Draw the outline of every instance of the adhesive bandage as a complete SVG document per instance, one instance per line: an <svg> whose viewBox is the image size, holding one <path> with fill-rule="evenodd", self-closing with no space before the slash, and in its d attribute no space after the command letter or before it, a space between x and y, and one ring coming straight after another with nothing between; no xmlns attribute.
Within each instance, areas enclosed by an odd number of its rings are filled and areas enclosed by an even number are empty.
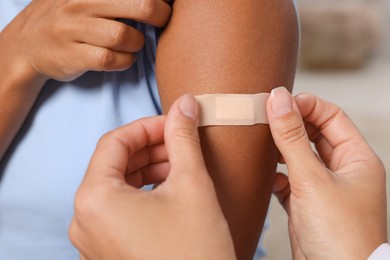
<svg viewBox="0 0 390 260"><path fill-rule="evenodd" d="M211 94L195 96L199 109L199 127L217 125L244 125L267 124L268 122L266 111L266 103L270 93L260 93L258 94Z"/></svg>

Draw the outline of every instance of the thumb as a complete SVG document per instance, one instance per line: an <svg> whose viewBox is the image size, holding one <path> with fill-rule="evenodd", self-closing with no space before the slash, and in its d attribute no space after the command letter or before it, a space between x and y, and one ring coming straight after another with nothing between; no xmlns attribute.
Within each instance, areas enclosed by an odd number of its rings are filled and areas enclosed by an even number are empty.
<svg viewBox="0 0 390 260"><path fill-rule="evenodd" d="M196 100L192 95L186 94L173 103L169 111L165 126L165 135L164 137L169 160L171 168L171 174L174 175L177 173L184 174L192 174L201 171L205 172L206 167L205 166L201 150L197 124L198 116L198 106Z"/></svg>
<svg viewBox="0 0 390 260"><path fill-rule="evenodd" d="M292 178L300 177L307 178L306 170L314 169L312 170L318 169L320 163L316 157L311 147L299 109L293 98L286 88L282 87L273 90L267 102L267 114L272 135L276 145L281 153L287 165L289 172L289 177ZM300 173L303 176L299 176Z"/></svg>

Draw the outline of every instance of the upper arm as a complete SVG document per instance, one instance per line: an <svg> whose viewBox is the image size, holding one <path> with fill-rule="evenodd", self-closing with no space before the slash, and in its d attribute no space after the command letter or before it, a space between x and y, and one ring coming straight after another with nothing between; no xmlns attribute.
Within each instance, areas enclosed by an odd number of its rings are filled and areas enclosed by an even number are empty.
<svg viewBox="0 0 390 260"><path fill-rule="evenodd" d="M280 86L292 87L294 78L298 45L298 27L296 13L291 0L243 0L239 1L227 0L175 0L172 17L159 42L157 53L157 78L163 109L166 113L174 100L185 93L199 94L222 93L251 93L268 92L273 88ZM268 126L264 125L254 126L225 126L200 128L200 136L206 164L215 184L218 196L232 232L237 254L240 259L252 257L265 217L272 188L273 176L278 155L270 134Z"/></svg>

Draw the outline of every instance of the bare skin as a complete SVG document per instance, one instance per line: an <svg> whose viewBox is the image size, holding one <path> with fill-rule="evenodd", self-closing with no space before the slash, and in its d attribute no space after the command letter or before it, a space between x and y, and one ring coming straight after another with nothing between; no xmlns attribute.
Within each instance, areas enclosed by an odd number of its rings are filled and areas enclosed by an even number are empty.
<svg viewBox="0 0 390 260"><path fill-rule="evenodd" d="M157 77L163 108L166 113L174 100L185 93L197 94L218 93L249 93L270 92L272 88L283 85L291 90L294 78L298 43L298 33L297 18L292 2L283 0L271 1L263 1L247 0L238 2L222 0L200 1L176 0L173 6L172 17L160 40L157 53ZM207 168L215 184L218 197L232 234L238 259L252 259L264 222L270 198L278 154L272 140L268 126L258 125L242 127L208 127L200 129L201 144Z"/></svg>
<svg viewBox="0 0 390 260"><path fill-rule="evenodd" d="M202 156L196 120L197 116L196 103L192 96L186 95L175 102L167 116L144 118L106 134L98 144L85 177L76 197L75 213L70 230L70 238L81 253L82 259L198 259L236 259L230 234ZM386 242L386 204L385 171L382 163L344 112L334 105L310 94L301 94L294 99L285 88L274 89L268 101L267 112L273 137L287 165L289 175L278 174L274 186L274 192L288 213L293 259L366 259L380 245ZM151 183L162 183L152 191L137 190L138 186ZM316 157L310 145L311 139L315 144L320 158Z"/></svg>
<svg viewBox="0 0 390 260"><path fill-rule="evenodd" d="M285 85L291 90L295 69L298 36L296 16L291 1L281 0L271 2L248 0L236 4L231 1L192 2L184 0L177 0L174 5L175 15L162 38L157 67L161 96L165 111L180 94L187 92L195 94L224 92L245 93L266 92L279 85ZM21 125L44 83L50 78L65 81L74 79L89 70L103 71L122 70L128 68L134 62L132 53L140 48L137 33L114 20L115 17L131 18L159 26L166 24L170 14L170 8L162 1L146 1L152 5L130 5L139 1L130 1L126 8L121 1L116 9L116 2L102 0L90 5L89 1L69 1L63 2L37 0L30 4L0 35L0 46L5 58L0 62L2 82L0 88L0 99L8 102L0 102L0 137L3 141L0 147L1 158ZM269 129L264 126L247 127L207 128L200 133L208 169L211 171L224 212L227 216L239 258L248 259L252 257L263 224L271 190L277 154L271 139ZM47 52L53 53L54 60L47 60ZM247 167L244 179L241 173L243 167ZM63 15L64 19L58 19L58 14ZM98 24L97 29L92 30L94 24ZM104 33L93 33L101 29ZM86 37L92 31L92 38ZM75 62L75 56L82 63ZM101 35L109 35L107 40ZM233 140L231 145L225 140ZM193 58L186 59L190 53ZM247 162L257 162L251 165Z"/></svg>
<svg viewBox="0 0 390 260"><path fill-rule="evenodd" d="M292 251L294 259L367 259L378 246L387 241L386 190L386 174L383 164L347 115L338 107L311 94L302 94L297 96L294 101L286 90L278 90L278 99L270 97L268 104L268 116L273 136L287 166L288 170L288 177L282 174L278 174L274 186L274 192L289 215L289 232ZM284 108L289 100L291 110L284 109L284 113L276 113L271 107L280 100L285 100ZM319 156L320 161L311 148L310 141L314 143Z"/></svg>
<svg viewBox="0 0 390 260"><path fill-rule="evenodd" d="M197 123L197 106L194 98L187 95L178 100L172 107L167 117L163 116L143 118L106 134L100 141L93 156L84 179L76 195L75 213L69 232L71 240L80 251L81 259L210 259L231 260L235 259L234 249L228 226L218 202L214 187L204 163L199 142ZM152 183L162 183L152 191L139 190L138 187Z"/></svg>
<svg viewBox="0 0 390 260"><path fill-rule="evenodd" d="M0 33L0 119L0 141L0 161L16 134L46 81L52 79L63 81L70 81L80 76L87 71L119 71L129 68L134 62L134 53L142 48L144 41L143 33L114 19L118 18L125 18L137 20L159 27L164 26L170 18L171 8L164 0L136 1L112 1L104 0L90 1L86 0L76 1L58 1L34 0Z"/></svg>

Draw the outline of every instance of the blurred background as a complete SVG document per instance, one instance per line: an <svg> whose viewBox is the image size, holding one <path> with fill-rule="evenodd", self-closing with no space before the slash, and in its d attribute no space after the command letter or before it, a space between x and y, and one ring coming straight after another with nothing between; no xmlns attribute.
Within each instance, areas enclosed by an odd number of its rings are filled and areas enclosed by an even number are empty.
<svg viewBox="0 0 390 260"><path fill-rule="evenodd" d="M294 90L295 94L302 92L311 92L342 107L349 115L384 162L388 175L390 171L390 0L297 0L302 29L300 60ZM291 259L291 254L287 229L287 216L275 198L272 198L269 215L270 226L264 237L264 244L267 251L267 260ZM388 176L387 185L390 191L390 178ZM390 197L388 193L388 206L390 201ZM279 168L285 172L285 168ZM390 217L388 221L390 228Z"/></svg>

